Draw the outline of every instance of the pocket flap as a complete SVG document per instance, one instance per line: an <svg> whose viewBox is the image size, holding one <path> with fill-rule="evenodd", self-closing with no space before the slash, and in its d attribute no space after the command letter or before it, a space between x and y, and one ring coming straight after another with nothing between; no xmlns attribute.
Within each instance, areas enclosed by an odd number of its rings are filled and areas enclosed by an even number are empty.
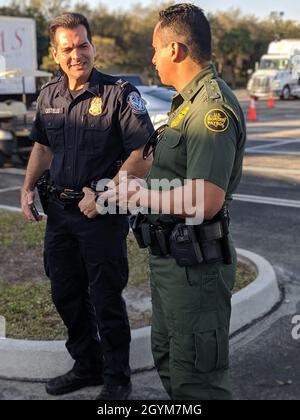
<svg viewBox="0 0 300 420"><path fill-rule="evenodd" d="M214 370L223 369L228 369L229 350L229 346L228 333L225 327L217 329L200 333L195 334L195 341L196 355L195 366L199 371L204 373L208 373Z"/></svg>
<svg viewBox="0 0 300 420"><path fill-rule="evenodd" d="M165 143L168 147L173 148L177 147L179 144L182 136L180 131L169 128L168 128L165 133Z"/></svg>
<svg viewBox="0 0 300 420"><path fill-rule="evenodd" d="M101 117L94 117L88 116L85 121L85 123L83 127L84 130L101 131L102 132L107 131L110 127L111 125L108 119L106 119L100 116Z"/></svg>
<svg viewBox="0 0 300 420"><path fill-rule="evenodd" d="M45 114L47 115L43 115L44 120L46 129L57 129L61 128L64 124L64 116L56 116Z"/></svg>

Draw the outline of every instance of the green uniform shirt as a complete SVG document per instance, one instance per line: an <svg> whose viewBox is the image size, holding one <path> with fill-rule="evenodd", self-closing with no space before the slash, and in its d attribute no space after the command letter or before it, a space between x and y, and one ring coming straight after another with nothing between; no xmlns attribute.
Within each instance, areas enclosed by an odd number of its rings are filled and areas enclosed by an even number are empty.
<svg viewBox="0 0 300 420"><path fill-rule="evenodd" d="M161 179L165 178L171 181L176 178L181 180L188 179L203 179L211 182L222 188L226 193L226 201L231 200L231 196L240 181L242 170L242 163L246 138L245 119L241 108L234 94L224 81L218 77L215 66L211 65L196 75L190 83L179 93L173 99L168 125L161 140L156 147L153 164L147 179L149 186L151 179Z"/></svg>

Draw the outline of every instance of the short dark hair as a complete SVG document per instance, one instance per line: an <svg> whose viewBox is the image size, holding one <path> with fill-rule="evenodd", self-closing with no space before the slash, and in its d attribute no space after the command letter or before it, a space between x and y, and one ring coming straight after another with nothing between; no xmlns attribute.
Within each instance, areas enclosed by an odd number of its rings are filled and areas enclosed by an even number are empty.
<svg viewBox="0 0 300 420"><path fill-rule="evenodd" d="M92 43L92 36L89 24L87 18L81 14L77 13L63 13L53 19L50 23L50 39L52 46L56 47L55 36L56 30L60 27L71 29L78 27L79 25L83 25L86 28L88 40Z"/></svg>
<svg viewBox="0 0 300 420"><path fill-rule="evenodd" d="M211 32L210 25L202 9L194 5L186 3L173 5L164 10L160 11L159 16L160 28L162 29L167 28L184 39L184 43L188 47L189 55L196 63L201 64L211 60Z"/></svg>

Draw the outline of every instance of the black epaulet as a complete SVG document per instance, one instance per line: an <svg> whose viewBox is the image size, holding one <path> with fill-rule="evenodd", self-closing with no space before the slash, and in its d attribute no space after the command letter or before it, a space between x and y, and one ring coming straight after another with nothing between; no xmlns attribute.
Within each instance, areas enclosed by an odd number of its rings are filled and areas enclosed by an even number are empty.
<svg viewBox="0 0 300 420"><path fill-rule="evenodd" d="M101 75L102 80L103 80L109 84L118 86L122 88L123 90L126 86L130 85L130 82L126 81L119 77L99 72Z"/></svg>
<svg viewBox="0 0 300 420"><path fill-rule="evenodd" d="M53 84L55 84L59 82L61 80L62 76L61 75L57 77L56 77L42 85L40 89L41 90L42 90L47 87Z"/></svg>
<svg viewBox="0 0 300 420"><path fill-rule="evenodd" d="M116 85L120 86L123 89L125 89L126 86L130 85L130 82L122 79L121 78L115 81Z"/></svg>
<svg viewBox="0 0 300 420"><path fill-rule="evenodd" d="M207 98L208 100L217 101L223 100L223 96L217 81L218 80L210 78L204 82L204 86L206 90Z"/></svg>

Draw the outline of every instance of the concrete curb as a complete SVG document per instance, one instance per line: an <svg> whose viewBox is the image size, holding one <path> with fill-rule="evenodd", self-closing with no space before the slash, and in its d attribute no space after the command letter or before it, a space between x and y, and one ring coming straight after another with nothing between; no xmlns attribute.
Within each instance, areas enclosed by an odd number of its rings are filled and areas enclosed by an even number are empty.
<svg viewBox="0 0 300 420"><path fill-rule="evenodd" d="M0 339L0 379L10 379L43 381L62 374L71 369L74 363L74 361L66 350L64 341L39 341L8 339ZM150 327L146 327L132 330L132 339L130 357L130 365L133 371L153 367L154 364L151 352L150 337Z"/></svg>
<svg viewBox="0 0 300 420"><path fill-rule="evenodd" d="M6 210L14 212L18 212L18 213L22 212L22 209L18 207L9 206L5 205L0 205L0 209Z"/></svg>
<svg viewBox="0 0 300 420"><path fill-rule="evenodd" d="M34 380L44 380L61 374L72 368L73 362L65 348L64 341L38 341L7 339L0 339L0 378L8 378ZM262 257L249 251L238 249L239 259L255 267L258 274L256 280L244 289L233 295L232 303L232 314L230 330L231 334L267 313L280 300L280 294L276 279L276 275L271 265ZM145 327L132 331L132 337L130 361L133 370L138 370L148 368L153 366L153 360L151 352L150 339L150 327Z"/></svg>
<svg viewBox="0 0 300 420"><path fill-rule="evenodd" d="M256 280L243 289L233 295L232 300L232 311L230 327L230 334L232 334L269 312L280 299L280 293L275 272L273 268L267 260L256 254L247 250L237 249L238 256L240 261L253 265L257 273L257 277Z"/></svg>

